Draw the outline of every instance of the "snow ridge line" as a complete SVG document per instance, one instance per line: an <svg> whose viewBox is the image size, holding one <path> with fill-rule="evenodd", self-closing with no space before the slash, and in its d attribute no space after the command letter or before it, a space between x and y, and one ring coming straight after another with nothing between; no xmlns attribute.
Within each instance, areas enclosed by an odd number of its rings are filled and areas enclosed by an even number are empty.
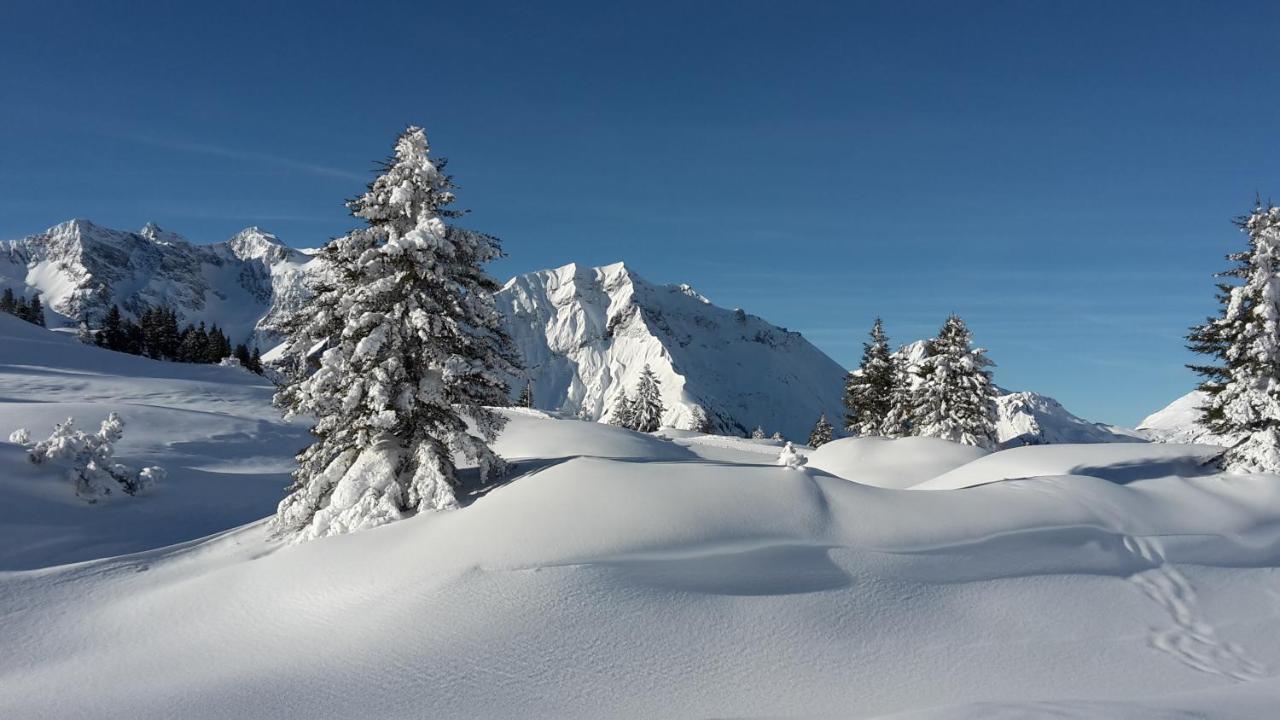
<svg viewBox="0 0 1280 720"><path fill-rule="evenodd" d="M1170 655L1187 666L1205 673L1220 675L1241 682L1255 681L1267 676L1265 666L1249 658L1238 643L1224 641L1218 637L1216 630L1200 613L1194 587L1182 573L1165 563L1163 546L1154 538L1128 535L1123 539L1126 549L1155 567L1131 575L1128 579L1148 597L1168 613L1173 623L1169 628L1150 628L1150 643L1153 648Z"/></svg>

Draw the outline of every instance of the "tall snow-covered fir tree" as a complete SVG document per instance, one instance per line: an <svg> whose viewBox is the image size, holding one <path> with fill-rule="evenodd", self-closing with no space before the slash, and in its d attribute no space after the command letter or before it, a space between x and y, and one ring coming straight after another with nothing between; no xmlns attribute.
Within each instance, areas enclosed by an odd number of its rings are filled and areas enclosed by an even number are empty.
<svg viewBox="0 0 1280 720"><path fill-rule="evenodd" d="M808 439L808 445L815 449L832 440L833 428L827 419L826 414L823 412L812 430Z"/></svg>
<svg viewBox="0 0 1280 720"><path fill-rule="evenodd" d="M634 429L633 407L633 403L626 393L625 389L621 389L615 400L614 404L609 412L608 423L614 426L630 429Z"/></svg>
<svg viewBox="0 0 1280 720"><path fill-rule="evenodd" d="M1258 204L1250 215L1237 220L1238 225L1248 236L1248 248L1227 257L1237 265L1220 275L1236 279L1240 284L1220 282L1218 297L1221 307L1218 316L1193 329L1189 336L1190 348L1213 358L1210 364L1191 366L1205 378L1199 387L1209 398L1202 410L1201 422L1217 435L1240 437L1240 441L1228 449L1224 457L1226 469L1237 472L1280 472L1280 207Z"/></svg>
<svg viewBox="0 0 1280 720"><path fill-rule="evenodd" d="M895 438L913 435L914 389L918 381L917 368L912 361L899 352L891 356L892 389L889 396L888 411L883 422L880 434L884 437Z"/></svg>
<svg viewBox="0 0 1280 720"><path fill-rule="evenodd" d="M845 422L846 428L860 436L896 436L886 422L891 412L895 380L895 368L881 319L877 317L869 334L871 340L864 344L864 351L859 367L847 374L844 398L846 411Z"/></svg>
<svg viewBox="0 0 1280 720"><path fill-rule="evenodd" d="M424 130L410 126L396 141L394 155L362 196L347 202L350 212L368 224L331 241L319 252L332 273L315 287L313 300L287 321L290 350L305 368L304 354L319 352L318 369L290 380L275 396L286 416L309 415L315 418L314 443L299 455L294 483L273 519L273 531L296 540L349 532L384 524L418 512L457 507L454 453L478 463L482 479L504 470L504 463L488 446L503 426L505 418L488 408L509 403L509 388L503 378L520 374L519 360L491 299L498 285L481 266L502 255L497 239L445 223L463 214L453 208L452 178L431 158Z"/></svg>
<svg viewBox="0 0 1280 720"><path fill-rule="evenodd" d="M660 394L659 381L647 363L643 369L636 388L636 394L632 404L632 428L638 431L647 433L656 431L660 428L664 409Z"/></svg>
<svg viewBox="0 0 1280 720"><path fill-rule="evenodd" d="M920 381L913 393L914 410L911 421L911 434L946 439L963 444L993 449L997 443L995 426L996 408L994 401L996 391L987 368L994 364L986 357L984 349L972 347L972 335L959 316L951 315L944 324L936 338L928 341L928 353L918 366Z"/></svg>

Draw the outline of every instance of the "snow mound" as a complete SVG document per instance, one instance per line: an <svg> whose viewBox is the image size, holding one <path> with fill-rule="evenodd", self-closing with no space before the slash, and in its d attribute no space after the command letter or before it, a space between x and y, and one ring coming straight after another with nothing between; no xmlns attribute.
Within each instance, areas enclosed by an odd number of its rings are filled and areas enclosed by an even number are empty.
<svg viewBox="0 0 1280 720"><path fill-rule="evenodd" d="M997 482L1047 476L1089 476L1120 484L1158 477L1194 478L1212 474L1218 471L1215 461L1221 451L1220 447L1205 445L1142 444L1119 444L1073 445L1065 444L1013 448L997 452L915 485L912 489L929 490L957 489Z"/></svg>
<svg viewBox="0 0 1280 720"><path fill-rule="evenodd" d="M987 450L935 438L911 437L892 439L877 437L836 439L809 453L809 466L847 480L878 487L900 489L908 488L988 455Z"/></svg>

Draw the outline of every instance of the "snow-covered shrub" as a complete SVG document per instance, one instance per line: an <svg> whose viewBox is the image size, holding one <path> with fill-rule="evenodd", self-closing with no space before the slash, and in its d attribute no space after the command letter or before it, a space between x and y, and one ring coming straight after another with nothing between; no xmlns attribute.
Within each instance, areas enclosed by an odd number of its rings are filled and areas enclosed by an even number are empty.
<svg viewBox="0 0 1280 720"><path fill-rule="evenodd" d="M75 429L73 417L55 426L53 433L46 439L28 448L28 458L35 464L52 463L65 466L68 478L74 483L77 495L92 502L118 491L134 496L165 478L164 469L154 466L145 468L139 472L126 465L113 461L114 444L122 437L124 422L114 411L102 423L97 433L87 433ZM29 442L28 433L21 444Z"/></svg>
<svg viewBox="0 0 1280 720"><path fill-rule="evenodd" d="M787 442L784 446L777 459L777 465L787 467L793 469L801 469L807 462L807 458L803 455L795 451L792 442Z"/></svg>
<svg viewBox="0 0 1280 720"><path fill-rule="evenodd" d="M29 431L25 428L19 428L11 433L8 439L10 443L26 446L30 441L30 436Z"/></svg>

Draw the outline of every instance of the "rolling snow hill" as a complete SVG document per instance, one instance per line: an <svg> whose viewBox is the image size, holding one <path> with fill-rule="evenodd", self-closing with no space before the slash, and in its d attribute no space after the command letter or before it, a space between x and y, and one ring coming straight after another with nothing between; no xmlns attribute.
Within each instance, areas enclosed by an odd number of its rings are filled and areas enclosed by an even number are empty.
<svg viewBox="0 0 1280 720"><path fill-rule="evenodd" d="M423 515L361 533L286 546L269 539L262 522L280 498L304 431L277 419L260 378L236 369L157 362L108 352L0 315L0 439L19 424L37 432L70 413L87 423L117 409L128 422L119 452L125 461L163 465L170 478L150 494L91 505L75 499L69 481L0 441L0 718L485 718L819 717L842 718L1258 718L1273 715L1280 694L1280 477L1215 474L1201 463L1206 447L1138 444L1032 446L992 453L925 438L837 440L810 454L806 470L775 466L778 443L677 431L652 436L515 408L496 448L517 464L507 483L469 496L461 510Z"/></svg>

